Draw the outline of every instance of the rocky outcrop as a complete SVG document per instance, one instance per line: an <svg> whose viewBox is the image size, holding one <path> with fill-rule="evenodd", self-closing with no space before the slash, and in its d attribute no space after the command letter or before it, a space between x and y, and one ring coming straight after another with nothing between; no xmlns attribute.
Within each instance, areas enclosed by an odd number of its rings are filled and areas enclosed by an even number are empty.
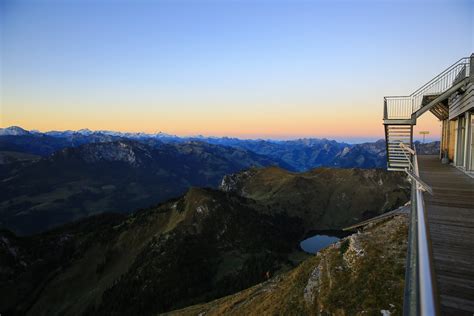
<svg viewBox="0 0 474 316"><path fill-rule="evenodd" d="M224 176L219 187L219 189L225 192L229 192L236 193L242 196L246 196L246 194L243 190L243 184L248 181L251 181L252 176L253 176L258 172L254 169L250 169L241 172L227 175Z"/></svg>
<svg viewBox="0 0 474 316"><path fill-rule="evenodd" d="M321 279L323 272L323 261L320 261L318 265L315 267L311 273L307 283L305 287L303 296L306 303L310 309L313 308L314 302L316 297L319 293L322 280ZM321 257L319 252L316 255Z"/></svg>
<svg viewBox="0 0 474 316"><path fill-rule="evenodd" d="M101 162L123 162L135 167L141 166L146 158L151 159L151 152L147 147L138 143L132 143L124 141L115 142L97 143L85 145L79 148L68 148L56 153L49 159L53 161L60 159L63 160L70 158L75 158L91 164Z"/></svg>

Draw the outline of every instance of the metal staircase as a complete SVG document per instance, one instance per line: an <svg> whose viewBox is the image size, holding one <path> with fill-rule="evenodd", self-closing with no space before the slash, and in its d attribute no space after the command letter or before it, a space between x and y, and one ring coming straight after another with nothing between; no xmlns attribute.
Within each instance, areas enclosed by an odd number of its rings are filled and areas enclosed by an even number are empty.
<svg viewBox="0 0 474 316"><path fill-rule="evenodd" d="M432 112L438 119L443 120L448 118L448 109L447 100L450 95L464 87L469 80L470 66L470 57L461 59L417 90L408 96L389 96L384 98L384 122L386 146L387 158L387 170L392 171L402 171L409 168L411 158L405 154L403 150L400 146L401 143L413 149L413 126L416 125L416 119L423 114L428 111Z"/></svg>
<svg viewBox="0 0 474 316"><path fill-rule="evenodd" d="M411 147L413 142L412 140L413 134L413 125L407 124L385 124L385 132L387 155L387 160L388 162L387 169L392 171L399 170L404 170L405 168L409 168L409 157L403 150L400 146L401 143Z"/></svg>

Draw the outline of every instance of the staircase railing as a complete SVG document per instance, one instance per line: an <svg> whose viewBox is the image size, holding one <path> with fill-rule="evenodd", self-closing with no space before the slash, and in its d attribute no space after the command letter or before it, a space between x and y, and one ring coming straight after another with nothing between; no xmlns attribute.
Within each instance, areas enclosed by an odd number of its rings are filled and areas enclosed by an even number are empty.
<svg viewBox="0 0 474 316"><path fill-rule="evenodd" d="M390 96L384 97L384 119L411 119L412 114L419 110L422 106L423 97L429 95L439 95L446 91L456 83L470 75L470 57L466 57L459 60L427 83L408 96Z"/></svg>

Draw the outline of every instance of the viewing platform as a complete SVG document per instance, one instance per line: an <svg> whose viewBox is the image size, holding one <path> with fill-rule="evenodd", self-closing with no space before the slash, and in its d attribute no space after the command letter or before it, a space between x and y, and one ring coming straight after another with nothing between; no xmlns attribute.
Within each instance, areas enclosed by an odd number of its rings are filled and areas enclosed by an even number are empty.
<svg viewBox="0 0 474 316"><path fill-rule="evenodd" d="M464 173L453 166L441 163L438 156L421 156L418 159L420 178L433 189L433 196L427 193L423 194L430 237L431 241L435 281L442 315L474 315L474 179Z"/></svg>

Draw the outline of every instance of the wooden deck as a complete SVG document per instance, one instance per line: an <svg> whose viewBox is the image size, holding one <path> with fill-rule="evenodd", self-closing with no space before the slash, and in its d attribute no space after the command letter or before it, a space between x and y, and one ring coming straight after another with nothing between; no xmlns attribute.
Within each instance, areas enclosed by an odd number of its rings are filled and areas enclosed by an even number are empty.
<svg viewBox="0 0 474 316"><path fill-rule="evenodd" d="M434 195L424 194L425 205L427 213L433 253L438 292L440 299L442 315L474 315L474 180L453 166L441 164L437 156L418 156L420 178L433 188Z"/></svg>

